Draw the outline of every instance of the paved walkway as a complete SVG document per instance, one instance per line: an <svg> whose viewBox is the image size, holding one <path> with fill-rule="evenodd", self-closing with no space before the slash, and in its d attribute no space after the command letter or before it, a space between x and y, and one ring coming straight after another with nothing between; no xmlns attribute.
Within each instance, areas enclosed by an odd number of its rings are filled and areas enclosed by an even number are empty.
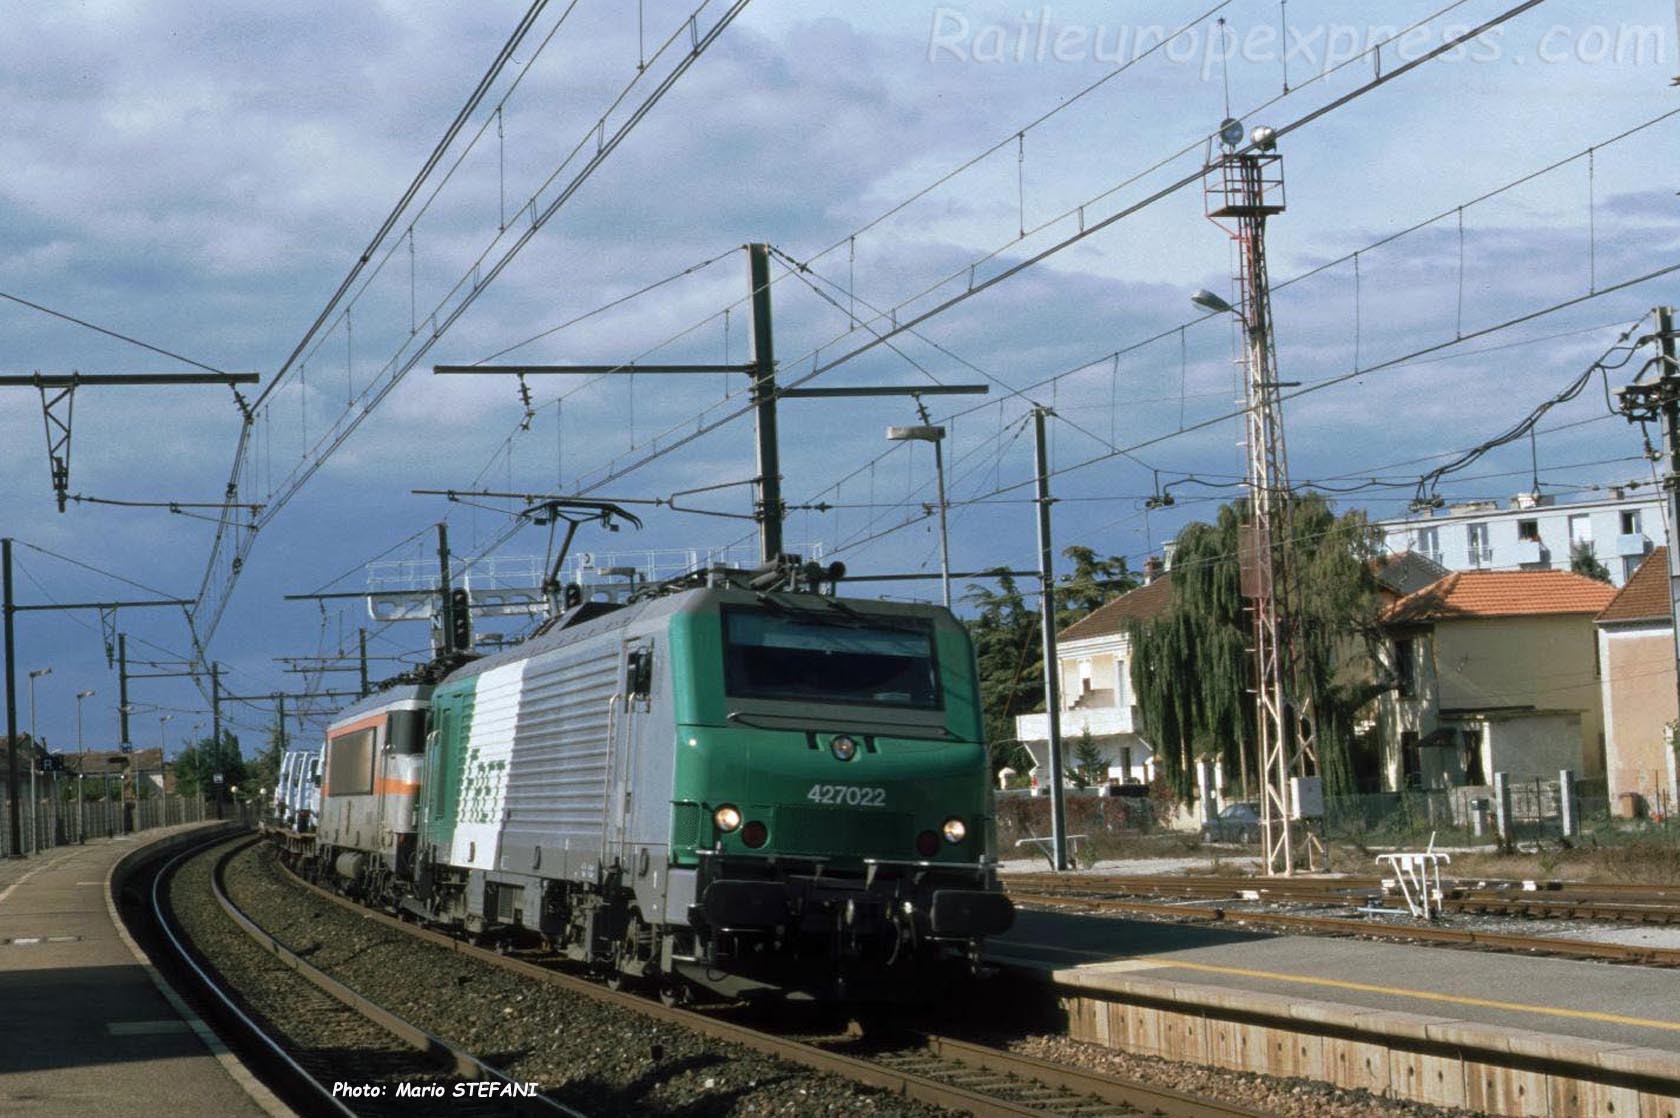
<svg viewBox="0 0 1680 1118"><path fill-rule="evenodd" d="M116 925L109 899L108 875L121 857L140 846L204 827L191 824L48 850L27 859L0 859L0 1115L52 1118L143 1118L152 1114L175 1118L235 1118L268 1114L236 1083L224 1061L211 1053L194 1028L161 992Z"/></svg>

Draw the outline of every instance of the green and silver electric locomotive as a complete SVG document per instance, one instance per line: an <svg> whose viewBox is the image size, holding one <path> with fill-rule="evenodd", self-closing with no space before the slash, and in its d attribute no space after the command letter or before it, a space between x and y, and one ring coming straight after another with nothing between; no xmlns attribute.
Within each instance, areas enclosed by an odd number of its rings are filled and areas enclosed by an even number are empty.
<svg viewBox="0 0 1680 1118"><path fill-rule="evenodd" d="M673 995L692 983L730 994L769 992L866 997L914 986L905 979L940 963L976 961L979 940L1009 926L1013 908L997 887L989 773L973 650L963 626L944 608L750 588L738 572L714 570L696 586L620 606L590 602L569 611L517 649L471 662L446 676L433 691L417 791L409 780L387 781L407 818L385 832L412 832L412 856L347 862L397 905L485 936L520 927L545 936L559 951L620 976L657 981ZM336 725L364 727L377 712L377 697L347 710ZM332 815L332 783L326 789L323 826ZM381 787L377 772L355 787Z"/></svg>

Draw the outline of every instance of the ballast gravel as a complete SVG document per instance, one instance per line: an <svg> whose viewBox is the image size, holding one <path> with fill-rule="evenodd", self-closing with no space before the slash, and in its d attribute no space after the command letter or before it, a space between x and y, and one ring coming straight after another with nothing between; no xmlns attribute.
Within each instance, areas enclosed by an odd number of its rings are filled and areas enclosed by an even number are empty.
<svg viewBox="0 0 1680 1118"><path fill-rule="evenodd" d="M254 920L315 965L405 1019L478 1055L517 1081L539 1083L544 1093L595 1118L617 1115L651 1116L868 1115L932 1118L949 1112L758 1054L488 966L373 923L301 891L280 876L271 850L260 843L232 859L225 879L231 897Z"/></svg>
<svg viewBox="0 0 1680 1118"><path fill-rule="evenodd" d="M545 1094L593 1116L621 1115L682 1116L832 1115L931 1116L949 1112L798 1067L499 970L372 923L301 891L281 876L271 849L258 844L234 858L226 882L235 901L276 937L337 978L414 1023L476 1053L517 1080L538 1082ZM1254 1108L1286 1118L1474 1118L1472 1113L1389 1099L1312 1082L1271 1078L1134 1056L1050 1034L997 1040L1002 1047L1044 1060ZM206 892L201 903L220 913ZM228 924L229 937L245 935Z"/></svg>

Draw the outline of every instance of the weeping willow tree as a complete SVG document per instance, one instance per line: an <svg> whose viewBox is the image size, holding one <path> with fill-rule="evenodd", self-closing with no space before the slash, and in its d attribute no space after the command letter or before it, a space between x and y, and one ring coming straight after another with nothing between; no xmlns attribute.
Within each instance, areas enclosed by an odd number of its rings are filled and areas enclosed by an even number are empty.
<svg viewBox="0 0 1680 1118"><path fill-rule="evenodd" d="M1254 787L1256 755L1252 618L1242 592L1239 554L1245 510L1241 502L1221 507L1214 524L1194 523L1180 533L1172 560L1172 607L1155 618L1130 621L1133 683L1144 736L1155 744L1158 762L1182 799L1192 796L1195 760L1217 759L1249 789ZM1299 608L1291 629L1303 650L1307 682L1316 701L1318 755L1327 793L1346 794L1355 790L1354 725L1356 712L1390 684L1378 657L1380 597L1372 565L1380 537L1360 511L1337 517L1320 495L1294 497L1293 538L1287 543L1299 584Z"/></svg>

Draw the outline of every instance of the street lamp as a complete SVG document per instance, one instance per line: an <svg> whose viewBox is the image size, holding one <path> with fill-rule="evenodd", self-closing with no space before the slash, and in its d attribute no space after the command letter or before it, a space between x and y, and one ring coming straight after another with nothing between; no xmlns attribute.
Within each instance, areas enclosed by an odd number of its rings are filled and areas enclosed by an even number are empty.
<svg viewBox="0 0 1680 1118"><path fill-rule="evenodd" d="M28 671L30 713L30 736L31 742L30 761L31 833L31 853L38 851L38 822L37 817L39 806L36 778L36 771L38 767L39 740L36 729L35 681L39 678L51 674L53 670L51 666Z"/></svg>
<svg viewBox="0 0 1680 1118"><path fill-rule="evenodd" d="M1206 289L1200 289L1191 296L1191 302L1198 307L1216 314L1225 313L1235 314L1241 319L1241 313L1224 298Z"/></svg>
<svg viewBox="0 0 1680 1118"><path fill-rule="evenodd" d="M83 738L82 704L85 699L96 696L96 692L93 688L75 693L77 724L77 740L78 754L85 753Z"/></svg>
<svg viewBox="0 0 1680 1118"><path fill-rule="evenodd" d="M946 427L923 424L918 426L892 426L887 428L886 438L891 441L922 441L932 443L935 451L940 534L941 574L944 606L949 609L951 605L951 597L947 519L947 505L944 480L942 442L946 435Z"/></svg>
<svg viewBox="0 0 1680 1118"><path fill-rule="evenodd" d="M30 707L30 736L32 743L38 744L38 738L36 730L35 705L35 681L39 678L52 674L53 670L51 666L41 668L28 671Z"/></svg>
<svg viewBox="0 0 1680 1118"><path fill-rule="evenodd" d="M93 688L75 693L76 705L76 723L78 762L77 784L78 828L79 841L85 842L86 819L84 782L86 767L85 749L83 733L83 701L97 694Z"/></svg>
<svg viewBox="0 0 1680 1118"><path fill-rule="evenodd" d="M174 716L170 714L160 715L159 721L160 729L160 756L166 749L165 730L164 728L166 723L172 720Z"/></svg>

